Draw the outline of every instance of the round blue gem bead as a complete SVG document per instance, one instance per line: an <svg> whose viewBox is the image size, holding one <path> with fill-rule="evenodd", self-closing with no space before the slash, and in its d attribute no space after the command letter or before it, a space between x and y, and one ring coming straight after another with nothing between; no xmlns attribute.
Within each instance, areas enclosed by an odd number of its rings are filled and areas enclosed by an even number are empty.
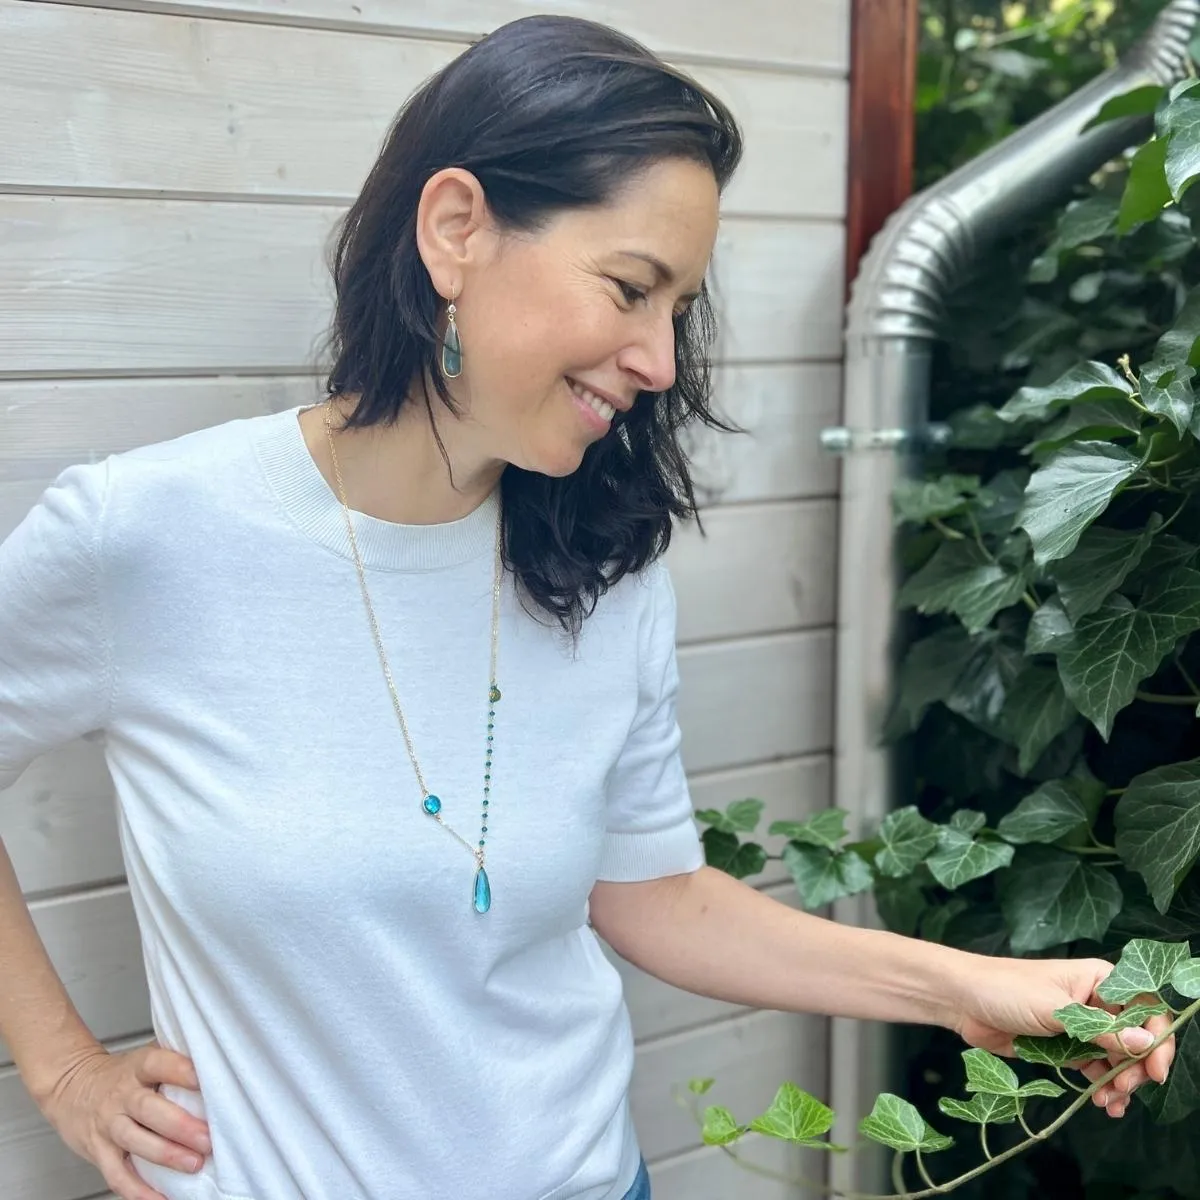
<svg viewBox="0 0 1200 1200"><path fill-rule="evenodd" d="M423 801L423 808L429 815L434 816L438 814L442 808L442 801L436 795L430 794L425 797Z"/></svg>

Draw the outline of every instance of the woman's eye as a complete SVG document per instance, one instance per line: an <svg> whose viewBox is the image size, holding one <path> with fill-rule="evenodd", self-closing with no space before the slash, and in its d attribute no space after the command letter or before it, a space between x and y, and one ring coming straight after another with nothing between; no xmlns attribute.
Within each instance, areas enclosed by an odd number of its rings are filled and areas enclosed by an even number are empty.
<svg viewBox="0 0 1200 1200"><path fill-rule="evenodd" d="M620 289L627 303L633 304L639 301L644 301L648 298L647 293L637 288L632 285L618 279L614 281Z"/></svg>

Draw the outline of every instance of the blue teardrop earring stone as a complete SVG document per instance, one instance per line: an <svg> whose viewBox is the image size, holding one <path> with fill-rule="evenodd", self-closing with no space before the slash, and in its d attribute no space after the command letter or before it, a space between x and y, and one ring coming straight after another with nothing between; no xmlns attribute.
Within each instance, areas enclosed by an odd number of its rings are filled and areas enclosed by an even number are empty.
<svg viewBox="0 0 1200 1200"><path fill-rule="evenodd" d="M491 892L490 883L485 869L481 866L477 871L474 884L474 908L477 913L484 914L490 910L491 904Z"/></svg>
<svg viewBox="0 0 1200 1200"><path fill-rule="evenodd" d="M441 358L442 369L445 376L452 379L460 376L462 371L462 356L461 343L454 316L454 306L450 305L449 320L442 349Z"/></svg>

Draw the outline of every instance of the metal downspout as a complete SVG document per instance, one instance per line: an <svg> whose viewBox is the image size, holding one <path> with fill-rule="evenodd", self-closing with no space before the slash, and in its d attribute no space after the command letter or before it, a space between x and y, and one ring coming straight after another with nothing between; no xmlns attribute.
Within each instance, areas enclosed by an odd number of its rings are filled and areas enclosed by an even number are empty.
<svg viewBox="0 0 1200 1200"><path fill-rule="evenodd" d="M894 794L892 757L877 735L891 701L896 633L892 489L908 458L894 452L908 444L917 448L928 421L929 374L933 346L941 331L943 301L990 242L1037 212L1065 199L1072 187L1152 130L1152 118L1132 118L1080 132L1107 100L1142 84L1169 84L1184 75L1188 45L1200 16L1200 0L1171 0L1145 36L1111 70L895 211L863 258L847 310L843 427L822 432L827 447L843 453L840 519L836 682L835 803L850 813L850 829L870 833L888 812ZM888 1081L886 1028L837 1018L832 1024L830 1098L839 1120L832 1139L844 1145L857 1142L856 1124ZM888 1190L882 1156L843 1155L831 1164L831 1183L837 1187L877 1192ZM869 892L834 905L835 919L852 924L877 923Z"/></svg>

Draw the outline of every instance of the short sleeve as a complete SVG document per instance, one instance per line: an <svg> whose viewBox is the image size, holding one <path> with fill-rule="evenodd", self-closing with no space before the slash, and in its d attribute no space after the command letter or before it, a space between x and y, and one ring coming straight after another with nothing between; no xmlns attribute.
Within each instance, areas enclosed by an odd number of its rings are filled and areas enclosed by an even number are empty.
<svg viewBox="0 0 1200 1200"><path fill-rule="evenodd" d="M646 574L641 582L647 593L639 633L639 695L636 715L621 755L609 777L607 800L607 830L599 878L606 881L633 882L696 871L705 861L693 817L692 803L680 753L681 737L676 715L676 700L679 680L675 647L676 623L675 595L665 565L657 563Z"/></svg>
<svg viewBox="0 0 1200 1200"><path fill-rule="evenodd" d="M0 791L12 785L34 758L87 732L102 728L106 722L109 690L108 647L101 614L98 565L108 470L107 463L72 467L64 471L0 547Z"/></svg>

